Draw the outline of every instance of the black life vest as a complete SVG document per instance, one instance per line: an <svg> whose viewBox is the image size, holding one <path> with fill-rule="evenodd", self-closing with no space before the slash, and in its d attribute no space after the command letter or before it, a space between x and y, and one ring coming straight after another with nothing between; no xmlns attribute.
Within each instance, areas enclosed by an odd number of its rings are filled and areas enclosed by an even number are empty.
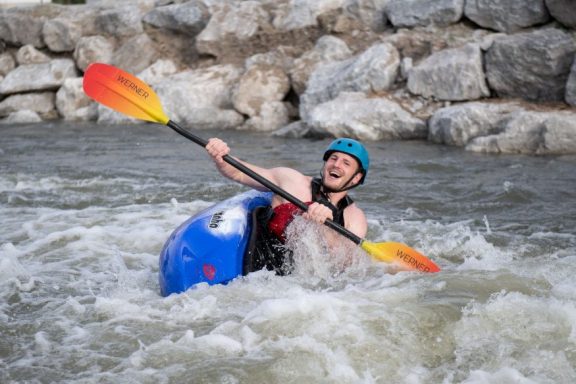
<svg viewBox="0 0 576 384"><path fill-rule="evenodd" d="M253 212L251 217L252 221L252 230L244 256L243 265L243 274L245 275L251 272L263 269L273 270L279 275L285 275L291 273L293 267L292 252L284 246L283 241L269 230L268 223L275 211L270 206L264 207L257 207ZM354 202L348 195L346 196L335 206L329 201L328 197L322 190L321 178L314 178L311 183L312 201L320 203L330 208L333 214L333 221L344 226L344 209Z"/></svg>

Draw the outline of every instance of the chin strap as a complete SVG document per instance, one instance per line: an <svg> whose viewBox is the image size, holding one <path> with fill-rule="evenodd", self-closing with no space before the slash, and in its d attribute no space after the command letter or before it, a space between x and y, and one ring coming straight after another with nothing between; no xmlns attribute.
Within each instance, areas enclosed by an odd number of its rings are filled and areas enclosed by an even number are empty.
<svg viewBox="0 0 576 384"><path fill-rule="evenodd" d="M328 187L324 184L324 164L320 172L320 176L322 191L324 193L337 193L349 190L358 186L361 183L359 183L346 187L352 180L360 171L358 171L346 182L344 187L338 190L335 190Z"/></svg>

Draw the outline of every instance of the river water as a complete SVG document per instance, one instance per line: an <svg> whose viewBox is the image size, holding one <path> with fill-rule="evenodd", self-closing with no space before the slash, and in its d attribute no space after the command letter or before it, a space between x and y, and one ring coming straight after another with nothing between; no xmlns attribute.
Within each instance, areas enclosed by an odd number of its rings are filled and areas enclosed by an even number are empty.
<svg viewBox="0 0 576 384"><path fill-rule="evenodd" d="M384 142L367 144L373 161L366 184L352 195L367 214L370 228L367 238L373 241L399 241L414 247L438 263L443 270L434 275L409 272L393 273L382 263L358 263L343 273L326 273L327 256L311 245L308 255L315 265L283 278L262 270L221 286L200 286L181 294L161 298L158 286L158 254L172 230L194 213L245 189L220 177L202 149L168 129L157 125L40 124L42 125L0 126L0 383L411 383L575 383L576 371L576 156L540 157L483 155L421 142ZM266 166L286 165L314 175L321 166L320 155L329 141L282 139L244 132L199 132L202 137L220 136L229 142L235 156Z"/></svg>

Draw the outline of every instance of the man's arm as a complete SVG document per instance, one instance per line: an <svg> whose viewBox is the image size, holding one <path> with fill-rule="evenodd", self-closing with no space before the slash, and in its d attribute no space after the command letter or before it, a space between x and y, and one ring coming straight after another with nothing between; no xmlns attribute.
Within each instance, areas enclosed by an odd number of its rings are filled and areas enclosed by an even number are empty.
<svg viewBox="0 0 576 384"><path fill-rule="evenodd" d="M345 209L344 213L345 227L353 233L361 238L365 237L368 229L367 220L364 213L355 203Z"/></svg>
<svg viewBox="0 0 576 384"><path fill-rule="evenodd" d="M305 194L307 190L309 195L309 177L303 175L299 172L293 169L285 167L268 168L264 168L233 158L237 161L259 175L301 200L310 199ZM254 189L262 191L269 191L266 187L261 184L223 160L223 156L230 154L230 149L226 143L220 139L213 138L208 141L206 148L208 153L211 157L220 173L227 178Z"/></svg>
<svg viewBox="0 0 576 384"><path fill-rule="evenodd" d="M223 160L223 156L230 154L230 149L226 143L220 139L216 138L210 138L207 143L206 150L211 157L217 168L222 175L234 181L252 188L263 191L267 191L268 189L250 177ZM235 158L239 162L256 173L274 183L277 183L274 179L274 174L270 170L253 165Z"/></svg>

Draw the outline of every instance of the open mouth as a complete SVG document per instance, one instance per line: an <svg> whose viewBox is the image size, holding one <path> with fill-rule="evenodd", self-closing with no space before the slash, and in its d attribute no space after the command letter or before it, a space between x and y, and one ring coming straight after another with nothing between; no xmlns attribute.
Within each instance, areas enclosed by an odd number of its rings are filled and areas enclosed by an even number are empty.
<svg viewBox="0 0 576 384"><path fill-rule="evenodd" d="M334 171L330 171L329 174L330 177L335 179L339 179L341 176L340 174Z"/></svg>

